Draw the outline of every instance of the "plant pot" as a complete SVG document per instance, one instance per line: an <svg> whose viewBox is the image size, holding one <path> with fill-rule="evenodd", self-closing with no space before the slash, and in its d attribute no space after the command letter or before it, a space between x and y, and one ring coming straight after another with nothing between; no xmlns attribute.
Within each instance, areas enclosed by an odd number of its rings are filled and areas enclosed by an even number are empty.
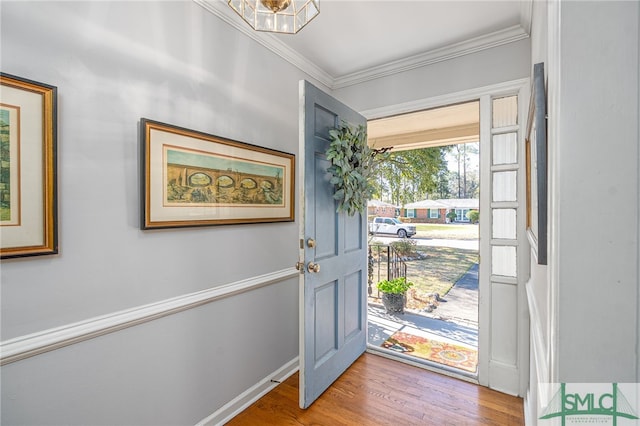
<svg viewBox="0 0 640 426"><path fill-rule="evenodd" d="M386 309L387 313L404 313L404 308L406 301L406 293L386 293L382 292L382 301L383 305Z"/></svg>

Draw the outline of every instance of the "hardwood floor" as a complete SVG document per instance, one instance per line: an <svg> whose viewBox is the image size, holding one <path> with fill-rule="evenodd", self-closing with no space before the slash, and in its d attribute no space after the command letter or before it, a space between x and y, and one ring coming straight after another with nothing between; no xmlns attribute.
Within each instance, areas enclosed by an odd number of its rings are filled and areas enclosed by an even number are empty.
<svg viewBox="0 0 640 426"><path fill-rule="evenodd" d="M524 424L523 399L504 394L470 383L371 354L365 353L307 410L298 408L298 372L289 378L226 424L233 426L252 425L395 425L506 425L511 426Z"/></svg>

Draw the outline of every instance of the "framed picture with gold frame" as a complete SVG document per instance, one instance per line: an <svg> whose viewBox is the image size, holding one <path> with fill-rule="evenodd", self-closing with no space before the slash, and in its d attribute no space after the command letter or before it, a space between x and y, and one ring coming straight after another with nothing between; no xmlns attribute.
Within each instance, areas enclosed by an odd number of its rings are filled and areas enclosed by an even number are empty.
<svg viewBox="0 0 640 426"><path fill-rule="evenodd" d="M140 124L141 135L142 185L141 229L167 228L294 221L295 155L142 118Z"/></svg>
<svg viewBox="0 0 640 426"><path fill-rule="evenodd" d="M57 214L57 87L29 80L4 73L0 73L0 240L0 255L2 259L58 253Z"/></svg>
<svg viewBox="0 0 640 426"><path fill-rule="evenodd" d="M532 90L527 129L526 146L527 222L527 232L532 247L537 257L538 264L547 265L547 139L547 127L546 94L544 78L544 63L534 64Z"/></svg>

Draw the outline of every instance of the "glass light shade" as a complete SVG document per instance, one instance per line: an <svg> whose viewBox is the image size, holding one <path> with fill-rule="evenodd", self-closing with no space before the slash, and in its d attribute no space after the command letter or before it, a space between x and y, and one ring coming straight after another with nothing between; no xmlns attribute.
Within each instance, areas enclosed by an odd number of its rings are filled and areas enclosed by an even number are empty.
<svg viewBox="0 0 640 426"><path fill-rule="evenodd" d="M245 20L254 30L270 32L295 34L314 18L319 14L319 0L228 0L229 6Z"/></svg>

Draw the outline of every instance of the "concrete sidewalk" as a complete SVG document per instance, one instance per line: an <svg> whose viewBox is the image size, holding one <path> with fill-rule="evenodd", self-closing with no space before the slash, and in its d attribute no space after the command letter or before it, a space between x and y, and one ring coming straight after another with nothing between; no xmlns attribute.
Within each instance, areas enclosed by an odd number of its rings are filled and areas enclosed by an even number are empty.
<svg viewBox="0 0 640 426"><path fill-rule="evenodd" d="M379 347L385 340L397 331L405 329L414 333L441 340L477 348L478 328L478 264L475 264L456 283L432 313L422 312L418 313L406 312L402 314L388 314L383 306L374 304L368 304L368 335L369 343Z"/></svg>
<svg viewBox="0 0 640 426"><path fill-rule="evenodd" d="M477 328L478 322L478 273L479 265L476 263L458 280L433 312L423 314L433 318L437 318L458 323Z"/></svg>
<svg viewBox="0 0 640 426"><path fill-rule="evenodd" d="M433 339L444 341L455 344L460 344L475 348L477 348L477 327L470 327L452 322L407 312L403 314L388 314L383 306L373 304L369 304L368 309L368 341L370 345L379 346L397 331L404 330Z"/></svg>

